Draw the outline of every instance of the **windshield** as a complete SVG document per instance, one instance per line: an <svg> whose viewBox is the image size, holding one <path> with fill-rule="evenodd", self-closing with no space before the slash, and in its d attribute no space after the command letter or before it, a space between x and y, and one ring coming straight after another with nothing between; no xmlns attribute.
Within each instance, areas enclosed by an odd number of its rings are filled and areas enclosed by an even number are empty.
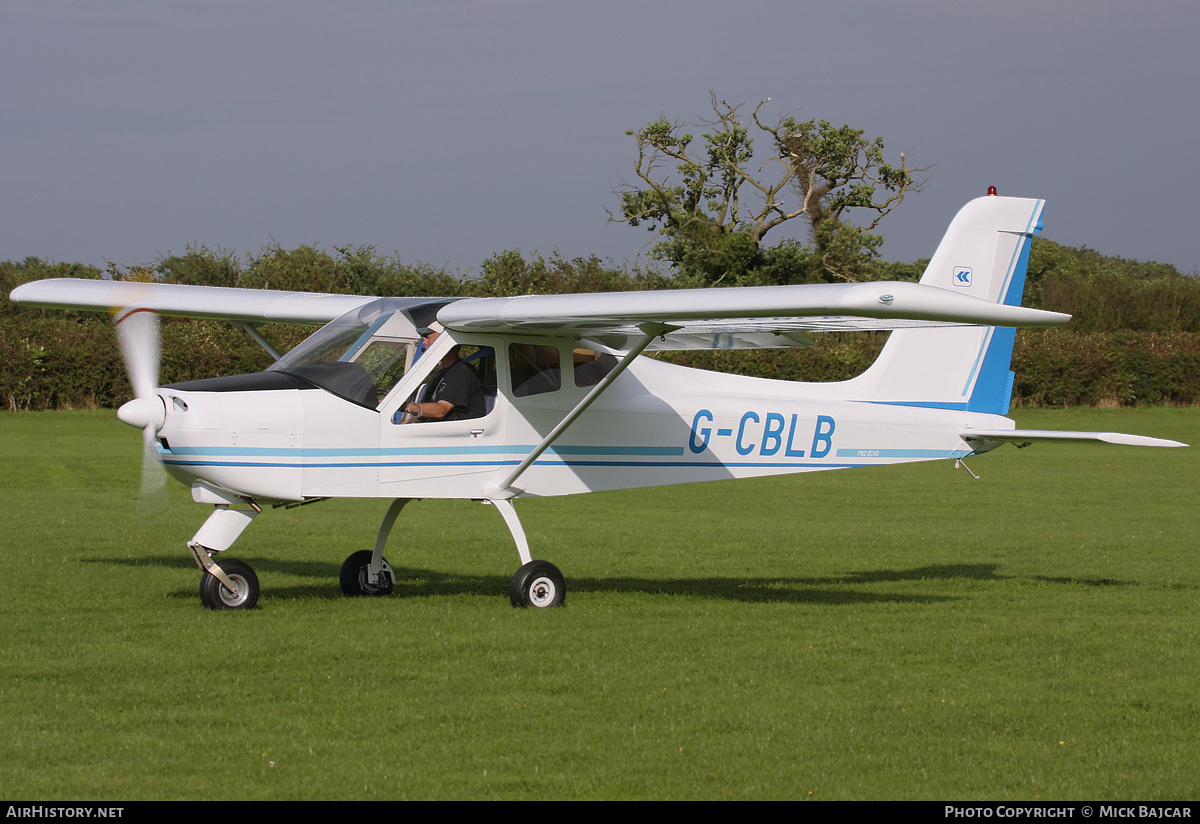
<svg viewBox="0 0 1200 824"><path fill-rule="evenodd" d="M375 407L411 366L419 338L412 320L392 300L380 299L367 303L327 324L271 366L269 370L297 376L339 396L365 406Z"/></svg>

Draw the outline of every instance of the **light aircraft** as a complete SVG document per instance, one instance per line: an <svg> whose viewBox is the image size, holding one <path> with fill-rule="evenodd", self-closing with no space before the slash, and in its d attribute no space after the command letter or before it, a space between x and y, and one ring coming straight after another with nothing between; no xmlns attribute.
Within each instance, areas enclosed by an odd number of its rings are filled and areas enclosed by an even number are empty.
<svg viewBox="0 0 1200 824"><path fill-rule="evenodd" d="M509 587L514 606L551 607L564 602L565 580L553 563L533 559L513 499L941 459L958 460L1010 443L1086 440L1145 446L1185 446L1175 441L1112 433L1021 430L1008 417L1015 326L1061 326L1069 315L1020 307L1031 238L1040 229L1043 201L990 195L969 202L955 217L919 283L883 282L471 299L388 298L57 278L21 285L10 296L19 305L113 311L136 398L118 410L120 419L143 430L147 454L143 490L153 489L160 467L190 486L193 499L214 509L187 546L202 572L201 601L212 609L251 609L260 595L258 579L249 565L223 555L266 506L291 506L340 496L391 499L373 547L352 553L341 567L340 586L347 595L387 595L395 576L382 551L403 505L419 498L468 499L492 504L507 524L522 562ZM656 350L811 346L813 331L894 329L874 365L850 380L820 383L776 381L689 369L638 356ZM158 386L158 315L225 319L251 333L278 359L266 372ZM409 410L429 414L434 388L457 353L473 375L474 412L457 419L410 420ZM263 321L325 326L280 358L255 329ZM421 330L444 328L423 352Z"/></svg>

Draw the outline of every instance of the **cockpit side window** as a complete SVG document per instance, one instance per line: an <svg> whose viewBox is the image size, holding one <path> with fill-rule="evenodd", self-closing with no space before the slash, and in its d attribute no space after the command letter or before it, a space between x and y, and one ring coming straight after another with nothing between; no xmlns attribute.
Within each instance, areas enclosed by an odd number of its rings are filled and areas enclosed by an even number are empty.
<svg viewBox="0 0 1200 824"><path fill-rule="evenodd" d="M588 387L597 385L604 377L616 367L617 359L613 355L589 349L577 348L573 350L573 368L575 387Z"/></svg>
<svg viewBox="0 0 1200 824"><path fill-rule="evenodd" d="M524 397L557 391L561 386L561 371L559 350L555 347L520 343L512 343L509 347L509 363L513 394L517 397Z"/></svg>
<svg viewBox="0 0 1200 824"><path fill-rule="evenodd" d="M414 368L414 373L428 368L428 374L417 377L424 382L395 410L391 420L395 424L411 423L436 424L442 422L467 420L485 417L491 413L495 405L497 386L496 353L492 347L469 344L456 344L449 353L443 350L443 360L436 363L422 359L420 365ZM448 402L452 408L443 416L435 410L423 409L419 413L410 409L412 404L437 404L442 401ZM450 363L446 363L448 354L453 355Z"/></svg>

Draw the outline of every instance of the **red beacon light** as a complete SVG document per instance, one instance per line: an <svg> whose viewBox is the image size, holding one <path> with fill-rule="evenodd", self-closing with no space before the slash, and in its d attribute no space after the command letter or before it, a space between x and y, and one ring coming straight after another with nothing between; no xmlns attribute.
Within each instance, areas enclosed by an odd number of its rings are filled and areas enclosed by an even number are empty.
<svg viewBox="0 0 1200 824"><path fill-rule="evenodd" d="M988 196L997 196L997 190L995 186L989 186L987 192Z"/></svg>

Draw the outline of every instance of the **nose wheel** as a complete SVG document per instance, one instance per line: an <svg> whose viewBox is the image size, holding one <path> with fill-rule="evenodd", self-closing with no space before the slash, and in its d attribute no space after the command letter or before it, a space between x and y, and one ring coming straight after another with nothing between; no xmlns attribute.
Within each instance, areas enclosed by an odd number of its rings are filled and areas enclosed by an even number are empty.
<svg viewBox="0 0 1200 824"><path fill-rule="evenodd" d="M254 607L258 599L260 590L257 576L249 565L235 559L221 559L220 570L224 576L224 581L213 572L205 571L200 584L200 599L207 608L215 610L231 610L250 609Z"/></svg>

